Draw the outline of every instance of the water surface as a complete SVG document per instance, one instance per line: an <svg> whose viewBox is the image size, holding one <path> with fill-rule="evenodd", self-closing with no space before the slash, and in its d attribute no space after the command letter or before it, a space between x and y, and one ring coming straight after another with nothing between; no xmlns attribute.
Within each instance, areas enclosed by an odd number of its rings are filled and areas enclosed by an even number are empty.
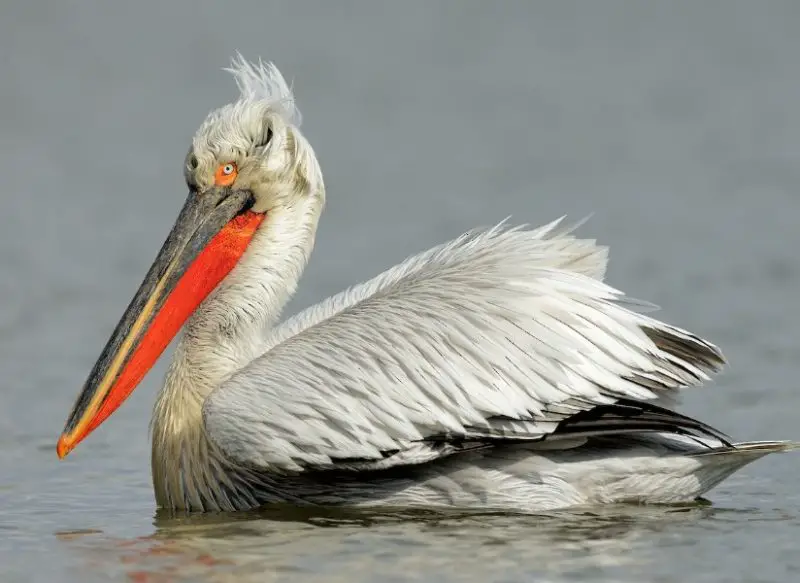
<svg viewBox="0 0 800 583"><path fill-rule="evenodd" d="M150 484L147 427L152 402L165 370L163 361L122 409L63 462L55 460L55 441L82 382L160 245L185 195L180 169L192 132L209 109L236 95L230 77L221 70L235 50L274 60L294 82L307 133L321 160L330 199L312 262L291 311L308 305L433 244L511 215L514 222L543 223L566 213L576 219L594 213L581 232L612 246L609 281L632 294L663 306L661 316L721 344L732 364L713 386L688 392L683 410L743 439L800 439L798 373L800 206L800 35L800 5L788 2L403 2L134 2L18 1L5 4L0 13L0 174L3 178L0 261L0 577L4 581L242 581L686 581L719 582L797 581L800 532L800 457L778 455L753 464L711 493L712 506L648 509L615 508L542 517L309 513L280 508L254 515L170 518L156 513Z"/></svg>

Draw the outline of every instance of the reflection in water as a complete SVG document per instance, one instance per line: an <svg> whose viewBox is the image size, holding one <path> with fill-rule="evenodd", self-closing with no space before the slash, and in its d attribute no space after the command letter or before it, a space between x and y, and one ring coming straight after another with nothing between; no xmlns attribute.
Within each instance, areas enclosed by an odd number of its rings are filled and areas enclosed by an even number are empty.
<svg viewBox="0 0 800 583"><path fill-rule="evenodd" d="M128 541L103 538L96 533L59 533L58 537L87 555L85 576L102 575L140 582L183 581L342 581L429 580L435 572L435 580L482 581L547 575L548 580L590 578L596 581L610 569L625 567L626 571L613 578L634 576L633 565L645 569L654 536L678 523L697 522L725 511L698 504L673 507L614 507L531 516L429 512L386 512L279 507L248 513L174 516L159 512L154 519L155 533Z"/></svg>

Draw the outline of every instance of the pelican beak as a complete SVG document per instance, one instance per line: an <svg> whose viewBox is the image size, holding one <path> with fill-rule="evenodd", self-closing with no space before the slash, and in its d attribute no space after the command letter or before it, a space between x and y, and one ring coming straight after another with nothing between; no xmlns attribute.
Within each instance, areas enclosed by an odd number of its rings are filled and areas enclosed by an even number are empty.
<svg viewBox="0 0 800 583"><path fill-rule="evenodd" d="M215 187L201 193L190 192L177 220L140 287L117 325L77 398L57 445L57 454L61 459L117 409L132 392L157 360L189 316L230 271L242 256L265 215L251 211L254 199L249 191Z"/></svg>

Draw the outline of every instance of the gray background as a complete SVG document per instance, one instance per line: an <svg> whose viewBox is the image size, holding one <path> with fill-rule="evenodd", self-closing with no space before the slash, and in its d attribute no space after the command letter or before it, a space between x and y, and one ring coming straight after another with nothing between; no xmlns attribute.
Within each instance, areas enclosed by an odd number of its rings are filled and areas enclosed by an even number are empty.
<svg viewBox="0 0 800 583"><path fill-rule="evenodd" d="M688 393L684 410L744 439L800 438L797 366L800 139L800 2L664 2L534 1L277 2L17 0L0 7L0 299L0 577L3 581L227 579L381 581L703 581L797 581L800 532L799 457L778 455L749 467L714 491L711 509L617 511L609 515L545 519L502 517L419 521L390 517L305 517L289 511L256 518L227 516L173 520L155 515L149 476L148 418L164 369L163 361L122 409L63 462L56 461L54 443L85 376L160 245L186 193L180 169L191 135L208 110L235 97L233 81L222 69L234 53L274 60L294 84L307 132L321 161L330 197L314 256L292 310L327 296L437 242L511 215L514 222L544 223L565 213L576 219L595 213L581 232L612 246L611 283L663 307L662 316L721 344L732 364L714 386Z"/></svg>

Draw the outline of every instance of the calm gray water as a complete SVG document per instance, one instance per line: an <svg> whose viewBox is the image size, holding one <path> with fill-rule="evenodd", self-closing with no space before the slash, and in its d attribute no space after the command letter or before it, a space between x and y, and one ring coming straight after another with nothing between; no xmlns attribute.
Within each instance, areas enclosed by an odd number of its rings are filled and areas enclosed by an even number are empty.
<svg viewBox="0 0 800 583"><path fill-rule="evenodd" d="M327 180L329 201L312 262L292 309L303 307L435 243L511 215L516 222L542 223L566 213L575 218L595 213L581 232L612 246L611 283L663 307L662 316L719 342L732 362L714 386L688 392L683 409L743 439L799 438L800 264L800 2L480 2L212 2L16 0L0 7L0 270L0 581L18 581L608 581L789 582L800 578L800 456L773 456L749 467L711 493L712 506L677 509L618 509L543 517L439 517L348 514L310 515L284 508L257 515L171 519L156 514L150 486L147 426L152 402L165 368L163 361L122 409L62 463L55 458L55 441L85 376L160 245L185 195L180 168L192 133L208 110L235 96L233 82L221 69L238 48L246 57L273 59L292 80Z"/></svg>

